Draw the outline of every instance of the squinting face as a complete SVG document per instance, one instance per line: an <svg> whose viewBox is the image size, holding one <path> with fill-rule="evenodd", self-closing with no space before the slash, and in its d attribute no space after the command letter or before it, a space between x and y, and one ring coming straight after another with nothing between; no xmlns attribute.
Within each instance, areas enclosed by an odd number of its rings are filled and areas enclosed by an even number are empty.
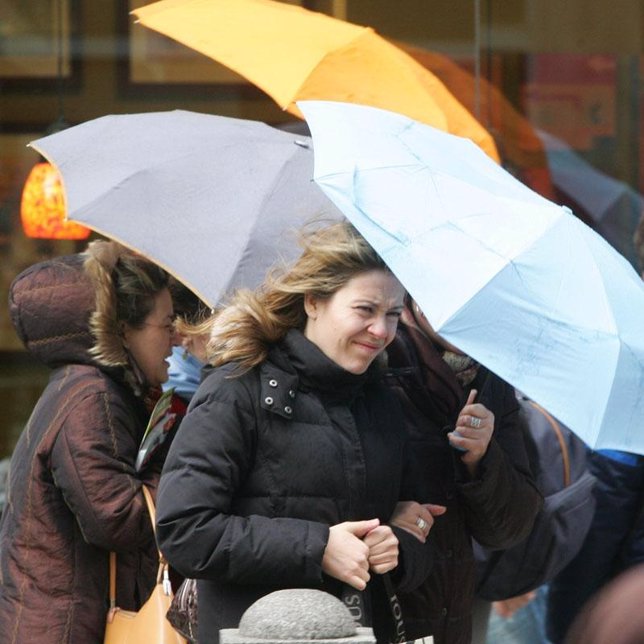
<svg viewBox="0 0 644 644"><path fill-rule="evenodd" d="M372 362L394 338L399 318L403 308L404 289L394 276L382 270L372 270L358 275L350 280L330 298L321 299L310 296L305 296L305 308L307 319L304 335L321 349L325 355L347 371L356 374L363 374Z"/></svg>
<svg viewBox="0 0 644 644"><path fill-rule="evenodd" d="M142 326L138 329L125 323L123 332L126 346L136 363L143 373L148 385L153 386L159 386L168 379L168 364L165 359L171 355L172 347L180 341L173 326L173 305L170 293L166 288L155 297L153 309L146 318Z"/></svg>

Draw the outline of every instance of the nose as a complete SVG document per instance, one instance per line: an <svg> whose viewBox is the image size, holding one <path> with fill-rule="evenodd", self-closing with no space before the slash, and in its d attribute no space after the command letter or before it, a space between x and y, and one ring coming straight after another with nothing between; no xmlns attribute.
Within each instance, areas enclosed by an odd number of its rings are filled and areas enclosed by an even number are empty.
<svg viewBox="0 0 644 644"><path fill-rule="evenodd" d="M173 330L172 334L171 335L171 345L174 346L179 346L181 345L183 341L183 337L177 330Z"/></svg>
<svg viewBox="0 0 644 644"><path fill-rule="evenodd" d="M374 337L382 339L386 339L389 331L386 316L379 316L373 320L369 327L369 331Z"/></svg>

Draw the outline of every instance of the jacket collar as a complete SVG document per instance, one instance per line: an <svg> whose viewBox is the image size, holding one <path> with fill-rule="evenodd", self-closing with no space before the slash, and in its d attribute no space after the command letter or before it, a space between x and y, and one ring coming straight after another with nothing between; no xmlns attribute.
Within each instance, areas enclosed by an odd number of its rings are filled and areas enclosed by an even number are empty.
<svg viewBox="0 0 644 644"><path fill-rule="evenodd" d="M269 359L260 367L261 393L261 406L285 417L291 417L298 391L314 391L323 398L338 403L349 403L356 397L373 373L372 367L364 374L356 375L347 371L328 358L319 348L305 337L300 330L291 329L287 334L283 341L274 347L269 354Z"/></svg>

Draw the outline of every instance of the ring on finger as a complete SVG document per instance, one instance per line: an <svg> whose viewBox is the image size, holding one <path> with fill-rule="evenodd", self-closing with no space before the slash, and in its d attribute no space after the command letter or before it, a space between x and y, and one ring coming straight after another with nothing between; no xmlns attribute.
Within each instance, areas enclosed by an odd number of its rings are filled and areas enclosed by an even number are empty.
<svg viewBox="0 0 644 644"><path fill-rule="evenodd" d="M424 531L428 527L428 523L421 517L419 516L416 520L416 524L420 530Z"/></svg>
<svg viewBox="0 0 644 644"><path fill-rule="evenodd" d="M472 416L470 422L471 427L475 428L479 428L481 425L481 419L477 417Z"/></svg>

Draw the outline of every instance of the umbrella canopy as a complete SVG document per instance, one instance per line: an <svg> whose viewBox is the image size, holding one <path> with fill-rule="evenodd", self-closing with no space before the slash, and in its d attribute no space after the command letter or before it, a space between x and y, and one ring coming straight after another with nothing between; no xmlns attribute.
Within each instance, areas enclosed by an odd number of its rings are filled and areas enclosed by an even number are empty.
<svg viewBox="0 0 644 644"><path fill-rule="evenodd" d="M592 446L644 453L644 332L644 285L627 261L602 238L565 209L537 195L488 158L468 140L447 134L394 113L367 107L339 103L309 102L299 103L312 132L315 148L315 179L382 256L422 308L432 325L442 336L537 401Z"/></svg>
<svg viewBox="0 0 644 644"><path fill-rule="evenodd" d="M516 109L509 99L491 82L485 78L479 78L477 84L475 76L443 54L400 42L394 42L402 49L437 77L463 106L472 113L480 116L481 121L493 137L505 168L512 167L512 173L524 183L543 196L551 199L555 194L550 176L544 145L534 127L526 117ZM479 111L477 112L477 98Z"/></svg>
<svg viewBox="0 0 644 644"><path fill-rule="evenodd" d="M563 195L570 198L576 205L590 220L594 229L598 232L635 266L637 265L636 251L633 242L633 236L644 208L644 198L626 182L614 178L595 168L570 147L567 143L544 131L539 131L539 135L545 144L553 182Z"/></svg>
<svg viewBox="0 0 644 644"><path fill-rule="evenodd" d="M299 116L295 100L322 99L352 102L384 108L401 113L444 130L470 138L495 159L499 158L494 141L490 135L433 74L404 52L368 28L356 25L285 3L268 0L163 0L132 11L141 24L172 38L208 56L247 78L271 96L281 107Z"/></svg>
<svg viewBox="0 0 644 644"><path fill-rule="evenodd" d="M299 250L294 230L310 220L338 220L343 217L312 180L313 156L309 138L282 132L259 122L180 111L104 116L35 141L29 144L57 167L63 179L69 218L130 247L163 266L211 306L215 306L228 291L237 287L255 287L262 281L268 268L279 259L292 260Z"/></svg>

